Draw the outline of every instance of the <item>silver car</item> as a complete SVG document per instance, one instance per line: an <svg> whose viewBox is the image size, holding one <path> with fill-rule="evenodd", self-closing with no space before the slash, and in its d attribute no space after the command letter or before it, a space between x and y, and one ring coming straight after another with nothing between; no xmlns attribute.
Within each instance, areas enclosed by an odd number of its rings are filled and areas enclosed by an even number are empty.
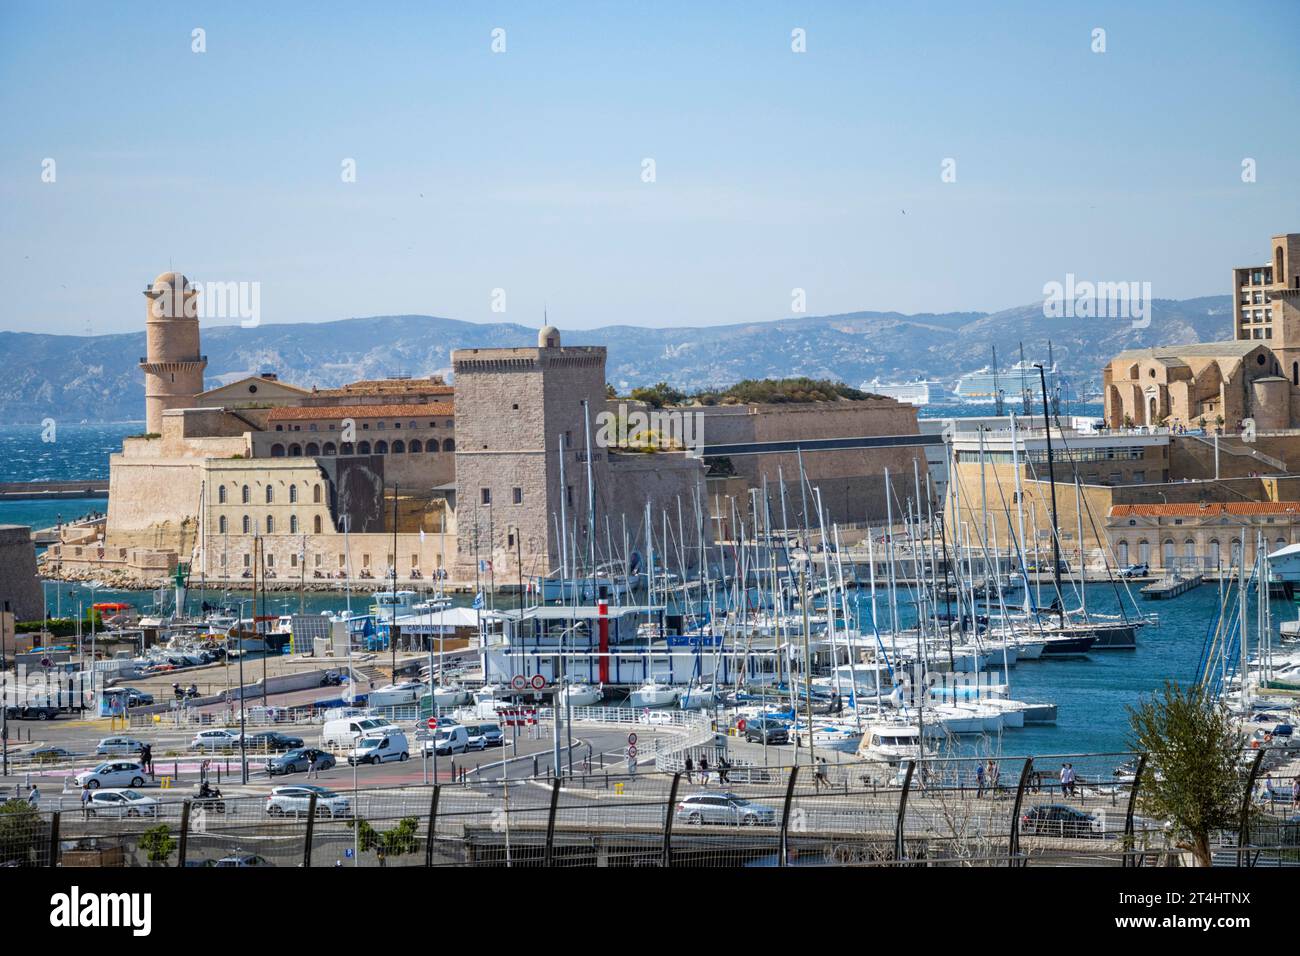
<svg viewBox="0 0 1300 956"><path fill-rule="evenodd" d="M730 792L694 794L685 798L678 804L676 811L676 821L699 825L705 824L754 826L759 825L776 825L777 811L771 807L749 801Z"/></svg>

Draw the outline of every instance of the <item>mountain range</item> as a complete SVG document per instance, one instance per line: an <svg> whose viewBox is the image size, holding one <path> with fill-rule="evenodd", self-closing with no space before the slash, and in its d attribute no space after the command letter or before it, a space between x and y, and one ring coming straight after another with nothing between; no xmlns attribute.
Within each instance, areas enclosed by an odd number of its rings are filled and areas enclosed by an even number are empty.
<svg viewBox="0 0 1300 956"><path fill-rule="evenodd" d="M1232 335L1232 301L1227 295L1181 300L1153 300L1150 325L1141 329L1122 319L1045 318L1041 302L1000 311L905 314L867 311L703 327L652 328L616 325L562 333L565 344L605 345L609 350L607 378L619 391L663 381L683 389L724 386L746 378L801 376L837 379L855 386L870 380L903 381L921 377L952 383L960 374L990 365L994 346L1003 369L1018 358L1021 344L1029 361L1046 361L1049 341L1058 366L1078 391L1097 393L1103 364L1123 349L1219 340ZM283 380L305 386L333 387L351 381L400 375L450 374L450 353L455 348L535 345L536 329L509 323L480 324L433 316L401 315L294 324L204 327L202 334L208 388L256 372L274 372ZM137 363L146 350L142 331L93 337L0 331L0 422L139 420L143 417L143 382Z"/></svg>

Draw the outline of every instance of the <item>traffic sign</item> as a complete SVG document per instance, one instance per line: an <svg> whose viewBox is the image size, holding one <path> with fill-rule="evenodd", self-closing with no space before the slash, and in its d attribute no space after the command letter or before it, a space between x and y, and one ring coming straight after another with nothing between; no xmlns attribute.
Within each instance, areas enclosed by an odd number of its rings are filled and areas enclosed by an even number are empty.
<svg viewBox="0 0 1300 956"><path fill-rule="evenodd" d="M538 674L531 677L531 685L536 690L540 690L544 688L546 682L543 676Z"/></svg>
<svg viewBox="0 0 1300 956"><path fill-rule="evenodd" d="M438 724L438 719L436 716L432 716L427 719L427 725L428 729L432 731L437 730Z"/></svg>
<svg viewBox="0 0 1300 956"><path fill-rule="evenodd" d="M633 745L629 745L626 749L626 754L628 758L634 758L637 756L638 752L637 748Z"/></svg>
<svg viewBox="0 0 1300 956"><path fill-rule="evenodd" d="M633 746L638 742L638 735L634 732L628 733L628 745Z"/></svg>
<svg viewBox="0 0 1300 956"><path fill-rule="evenodd" d="M525 689L528 684L528 680L522 675L517 675L512 678L511 683L512 689L521 690Z"/></svg>

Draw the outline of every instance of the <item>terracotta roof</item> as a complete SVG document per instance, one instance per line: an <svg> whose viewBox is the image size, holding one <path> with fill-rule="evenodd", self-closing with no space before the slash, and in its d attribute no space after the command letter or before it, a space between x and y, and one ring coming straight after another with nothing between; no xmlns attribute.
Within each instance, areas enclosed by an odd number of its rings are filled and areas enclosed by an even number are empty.
<svg viewBox="0 0 1300 956"><path fill-rule="evenodd" d="M1230 502L1148 504L1134 505L1115 505L1110 508L1108 517L1201 517L1230 515L1275 515L1300 514L1300 501Z"/></svg>
<svg viewBox="0 0 1300 956"><path fill-rule="evenodd" d="M344 418L398 418L411 419L453 416L455 406L450 402L432 402L408 404L377 404L322 406L301 406L279 407L272 410L269 416L269 421L310 420L340 420Z"/></svg>

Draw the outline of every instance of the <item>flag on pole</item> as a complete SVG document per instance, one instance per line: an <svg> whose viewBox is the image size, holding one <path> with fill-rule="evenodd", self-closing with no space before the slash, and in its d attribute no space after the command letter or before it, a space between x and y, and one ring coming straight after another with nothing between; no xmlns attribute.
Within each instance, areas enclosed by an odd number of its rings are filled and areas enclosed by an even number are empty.
<svg viewBox="0 0 1300 956"><path fill-rule="evenodd" d="M419 539L421 543L424 543L426 536L425 531L421 528L419 531Z"/></svg>
<svg viewBox="0 0 1300 956"><path fill-rule="evenodd" d="M484 592L480 590L475 597L472 606L473 609L478 610L484 608Z"/></svg>

